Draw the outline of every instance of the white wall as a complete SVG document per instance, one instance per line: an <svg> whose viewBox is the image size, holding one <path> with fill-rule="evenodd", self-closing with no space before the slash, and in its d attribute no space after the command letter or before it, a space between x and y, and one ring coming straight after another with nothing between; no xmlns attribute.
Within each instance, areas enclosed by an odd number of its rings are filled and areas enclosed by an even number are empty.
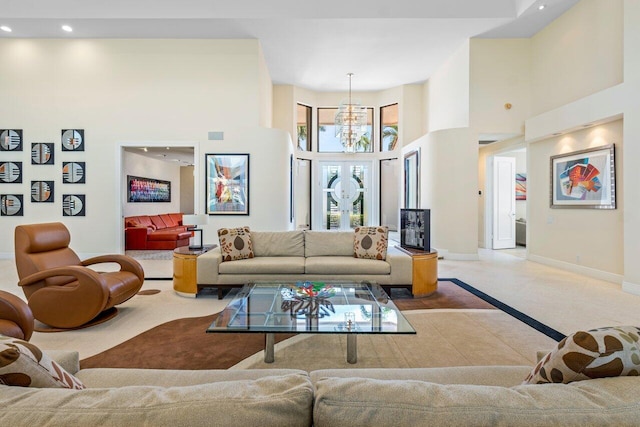
<svg viewBox="0 0 640 427"><path fill-rule="evenodd" d="M532 112L536 115L564 105L623 82L623 0L583 0L531 38L532 54L531 62L532 66Z"/></svg>
<svg viewBox="0 0 640 427"><path fill-rule="evenodd" d="M90 240L74 238L74 250L89 254L119 251L122 238L120 231L123 211L119 211L120 171L113 167L120 163L117 144L123 141L199 141L200 153L217 152L223 147L228 151L251 152L253 163L261 170L260 159L265 151L267 158L279 152L288 165L287 149L288 137L280 133L263 135L256 129L261 120L261 113L258 44L257 40L205 40L1 39L0 44L0 61L11 66L0 68L0 93L7 102L0 103L0 114L4 127L24 130L26 148L34 141L50 141L56 143L56 165L50 169L30 165L28 150L10 155L24 163L24 184L3 185L3 192L29 195L29 181L56 171L56 201L52 204L25 203L25 217L1 217L0 253L10 257L13 250L13 229L17 224L55 220L65 222L74 236L91 236ZM277 192L288 198L288 175L285 168L282 172L269 169L272 179L264 180L259 173L253 173L251 215L243 218L257 227L287 228L289 215L262 203L265 194ZM60 163L68 158L87 162L87 217L62 217ZM77 153L60 152L60 129L78 128L85 130L86 151ZM225 141L207 141L207 131L225 131ZM233 221L228 218L215 220L218 225ZM250 132L234 132L241 127L252 128ZM203 169L200 178L204 184Z"/></svg>
<svg viewBox="0 0 640 427"><path fill-rule="evenodd" d="M477 201L478 178L477 171L478 153L477 144L468 127L431 132L403 148L403 154L415 149L420 149L421 174L420 179L420 208L431 209L431 237L432 247L436 248L440 254L450 259L477 259L477 239L478 229L477 218L478 212Z"/></svg>
<svg viewBox="0 0 640 427"><path fill-rule="evenodd" d="M195 192L194 183L194 166L180 166L180 212L187 214L193 214L194 210L194 190Z"/></svg>
<svg viewBox="0 0 640 427"><path fill-rule="evenodd" d="M472 39L470 43L470 78L471 82L470 97L470 103L471 125L476 133L484 133L520 135L524 134L524 120L530 116L531 95L530 90L531 80L530 39ZM505 108L506 103L512 104L510 109Z"/></svg>
<svg viewBox="0 0 640 427"><path fill-rule="evenodd" d="M123 167L122 176L126 183L127 175L162 180L171 182L171 202L161 203L135 203L125 202L123 209L123 216L146 215L161 214L175 212L180 212L181 185L180 172L180 166L166 161L158 160L126 151L123 151Z"/></svg>
<svg viewBox="0 0 640 427"><path fill-rule="evenodd" d="M273 87L269 71L264 57L262 48L258 44L258 70L259 92L260 112L259 121L259 125L263 127L272 127L273 123Z"/></svg>
<svg viewBox="0 0 640 427"><path fill-rule="evenodd" d="M616 147L616 177L622 177L626 143L623 142L623 120L610 123L529 144L528 149L529 168L528 193L528 201L530 208L528 222L531 231L527 244L530 257L535 260L559 262L581 266L619 276L623 274L624 268L623 224L625 207L625 199L617 196L617 208L613 210L585 209L550 209L550 157L556 155L614 143ZM616 181L616 191L624 195L625 181L620 179Z"/></svg>
<svg viewBox="0 0 640 427"><path fill-rule="evenodd" d="M443 129L469 127L470 104L469 98L470 92L470 60L469 56L470 46L468 39L429 79L428 92L428 124L430 132Z"/></svg>

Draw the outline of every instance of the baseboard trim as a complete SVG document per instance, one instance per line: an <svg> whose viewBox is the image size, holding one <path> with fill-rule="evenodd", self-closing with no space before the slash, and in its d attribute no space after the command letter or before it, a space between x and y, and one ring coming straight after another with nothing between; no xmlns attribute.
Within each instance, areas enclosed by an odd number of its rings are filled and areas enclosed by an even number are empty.
<svg viewBox="0 0 640 427"><path fill-rule="evenodd" d="M583 275L597 279L615 283L620 285L623 284L624 278L622 275L612 273L566 262L535 255L529 253L527 259L538 263Z"/></svg>
<svg viewBox="0 0 640 427"><path fill-rule="evenodd" d="M623 281L622 284L622 290L628 293L640 296L640 284L630 283L632 282Z"/></svg>

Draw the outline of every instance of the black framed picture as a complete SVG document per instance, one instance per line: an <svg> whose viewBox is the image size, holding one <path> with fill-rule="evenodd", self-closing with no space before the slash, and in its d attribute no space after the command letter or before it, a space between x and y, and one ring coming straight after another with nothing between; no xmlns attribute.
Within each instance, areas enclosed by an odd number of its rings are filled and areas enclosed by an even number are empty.
<svg viewBox="0 0 640 427"><path fill-rule="evenodd" d="M54 193L55 185L54 181L31 181L31 201L38 203L54 203Z"/></svg>
<svg viewBox="0 0 640 427"><path fill-rule="evenodd" d="M430 209L400 209L401 223L401 228L400 233L401 247L423 250L427 252L431 252L430 243Z"/></svg>
<svg viewBox="0 0 640 427"><path fill-rule="evenodd" d="M54 143L31 143L31 164L38 165L54 165Z"/></svg>
<svg viewBox="0 0 640 427"><path fill-rule="evenodd" d="M23 131L20 129L0 129L0 151L23 151Z"/></svg>
<svg viewBox="0 0 640 427"><path fill-rule="evenodd" d="M85 144L84 129L63 129L61 132L62 151L84 151Z"/></svg>
<svg viewBox="0 0 640 427"><path fill-rule="evenodd" d="M171 182L163 180L140 177L128 175L127 178L128 183L127 192L127 201L133 203L144 202L148 203L161 202L171 202Z"/></svg>
<svg viewBox="0 0 640 427"><path fill-rule="evenodd" d="M86 184L86 169L85 162L63 162L62 175L63 173L63 183L67 183Z"/></svg>
<svg viewBox="0 0 640 427"><path fill-rule="evenodd" d="M24 216L23 207L24 206L23 199L23 194L2 194L0 197L0 205L1 203L0 215L5 216Z"/></svg>
<svg viewBox="0 0 640 427"><path fill-rule="evenodd" d="M62 196L63 202L63 216L85 216L85 195L81 194L65 194Z"/></svg>
<svg viewBox="0 0 640 427"><path fill-rule="evenodd" d="M222 214L249 215L249 154L205 154L206 166L206 193L207 197L206 204L207 214L214 215Z"/></svg>
<svg viewBox="0 0 640 427"><path fill-rule="evenodd" d="M4 162L0 164L0 183L22 183L22 162Z"/></svg>

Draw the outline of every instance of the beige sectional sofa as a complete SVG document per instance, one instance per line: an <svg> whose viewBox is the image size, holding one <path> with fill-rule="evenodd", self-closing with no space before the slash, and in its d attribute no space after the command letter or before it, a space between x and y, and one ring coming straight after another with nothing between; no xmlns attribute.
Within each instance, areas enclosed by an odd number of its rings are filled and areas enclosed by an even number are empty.
<svg viewBox="0 0 640 427"><path fill-rule="evenodd" d="M410 369L338 369L307 372L287 369L182 371L127 369L78 369L78 357L76 352L47 352L88 387L84 390L44 389L0 386L0 425L23 426L45 425L50 426L85 425L121 426L126 425L173 426L356 426L388 425L401 426L558 426L640 426L640 377L623 377L580 381L569 384L519 385L532 368L527 366L461 367Z"/></svg>
<svg viewBox="0 0 640 427"><path fill-rule="evenodd" d="M197 278L198 288L209 287L217 287L221 296L221 289L240 286L252 281L269 280L341 280L374 281L384 287L398 286L410 288L412 283L412 261L411 257L392 246L388 246L386 260L378 260L354 258L354 233L350 231L341 232L327 231L283 231L277 232L251 231L251 239L255 258L223 262L219 246L197 258Z"/></svg>

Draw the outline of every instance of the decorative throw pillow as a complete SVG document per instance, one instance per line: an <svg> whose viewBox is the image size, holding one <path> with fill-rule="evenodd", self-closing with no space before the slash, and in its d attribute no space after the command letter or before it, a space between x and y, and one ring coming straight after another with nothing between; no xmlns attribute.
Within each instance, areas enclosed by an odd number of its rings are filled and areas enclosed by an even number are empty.
<svg viewBox="0 0 640 427"><path fill-rule="evenodd" d="M222 254L222 258L223 262L243 259L254 258L254 254L251 239L250 229L247 225L243 227L233 228L222 228L218 230L219 241Z"/></svg>
<svg viewBox="0 0 640 427"><path fill-rule="evenodd" d="M522 384L565 383L596 378L623 376L638 376L640 372L640 328L629 326L597 328L589 331L580 331L568 336L558 343L557 347L542 359L535 367Z"/></svg>
<svg viewBox="0 0 640 427"><path fill-rule="evenodd" d="M141 225L135 221L131 220L127 220L126 223L126 227L138 227Z"/></svg>
<svg viewBox="0 0 640 427"><path fill-rule="evenodd" d="M0 384L14 386L45 388L55 388L84 389L82 382L66 371L58 364L34 345L25 341L0 335Z"/></svg>
<svg viewBox="0 0 640 427"><path fill-rule="evenodd" d="M354 257L359 258L381 260L385 260L386 258L388 239L388 227L384 226L377 226L375 227L356 227L354 231Z"/></svg>

